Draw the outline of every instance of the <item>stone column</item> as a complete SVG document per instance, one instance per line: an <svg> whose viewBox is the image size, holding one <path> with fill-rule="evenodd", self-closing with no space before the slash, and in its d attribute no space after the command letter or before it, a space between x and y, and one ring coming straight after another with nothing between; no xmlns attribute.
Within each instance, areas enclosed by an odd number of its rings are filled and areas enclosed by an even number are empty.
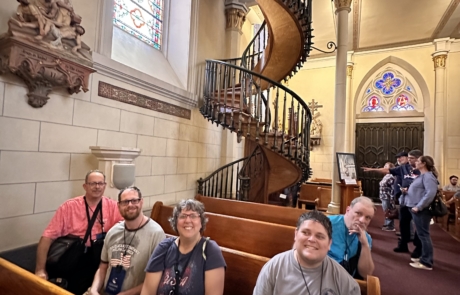
<svg viewBox="0 0 460 295"><path fill-rule="evenodd" d="M445 174L445 153L447 152L445 142L447 140L446 136L446 129L445 127L447 122L446 96L446 75L445 75L447 55L450 50L451 39L447 38L440 39L434 40L435 51L432 55L434 64L435 74L435 92L434 101L435 113L434 139L435 143L434 148L434 157L435 164L440 175L438 178L441 183L446 183Z"/></svg>
<svg viewBox="0 0 460 295"><path fill-rule="evenodd" d="M353 153L354 147L353 143L354 141L354 124L353 126L355 112L353 107L352 84L352 77L354 66L354 64L351 60L350 62L353 52L348 53L348 57L347 68L346 72L347 74L346 106L346 120L345 126L346 130L345 135L344 151L347 152Z"/></svg>
<svg viewBox="0 0 460 295"><path fill-rule="evenodd" d="M337 18L337 44L336 67L336 76L334 108L333 152L332 156L332 200L328 207L328 212L333 213L339 213L340 209L340 189L336 184L339 179L336 156L336 152L342 152L347 148L344 146L346 127L345 129L346 106L347 66L348 27L348 16L351 9L350 7L352 0L334 0Z"/></svg>
<svg viewBox="0 0 460 295"><path fill-rule="evenodd" d="M245 21L247 14L249 10L245 4L241 3L237 0L225 0L226 31L226 58L235 58L240 56L242 52L240 52L240 43L242 32L242 27Z"/></svg>
<svg viewBox="0 0 460 295"><path fill-rule="evenodd" d="M236 58L241 56L242 52L240 52L240 44L242 32L242 28L249 10L246 5L237 0L225 0L226 31L225 33L226 37L226 51L225 58ZM238 144L236 137L236 133L231 133L228 129L222 134L221 164L221 166L231 162L238 158L238 154L237 145L244 145L244 141Z"/></svg>
<svg viewBox="0 0 460 295"><path fill-rule="evenodd" d="M141 153L141 149L137 148L128 148L124 147L118 148L108 147L94 146L90 146L91 151L93 155L97 158L99 162L98 166L98 170L102 171L106 176L106 180L107 184L104 195L113 199L117 200L119 190L115 187L112 180L112 176L113 168L114 164L134 164L134 159L138 157Z"/></svg>

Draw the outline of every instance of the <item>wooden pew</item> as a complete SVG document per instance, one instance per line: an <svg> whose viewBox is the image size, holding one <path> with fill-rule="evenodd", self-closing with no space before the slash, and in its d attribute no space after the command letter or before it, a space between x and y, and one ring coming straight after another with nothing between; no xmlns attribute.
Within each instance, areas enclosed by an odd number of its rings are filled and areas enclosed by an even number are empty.
<svg viewBox="0 0 460 295"><path fill-rule="evenodd" d="M306 211L295 208L278 206L265 204L232 200L209 197L206 197L198 194L195 199L203 203L205 207L206 212L210 212L220 214L233 216L243 218L256 220L290 226L295 226L300 215Z"/></svg>
<svg viewBox="0 0 460 295"><path fill-rule="evenodd" d="M5 295L16 295L20 294L35 295L53 294L60 295L73 295L71 293L43 279L42 279L31 273L0 257L0 294Z"/></svg>
<svg viewBox="0 0 460 295"><path fill-rule="evenodd" d="M209 220L205 230L204 235L214 240L221 246L253 254L270 258L279 253L283 252L292 248L294 241L295 226L289 226L230 216L206 212L206 215ZM166 234L176 235L168 222L168 218L172 216L173 211L173 207L169 206L164 206L162 202L156 202L153 207L151 218L157 222L162 227Z"/></svg>
<svg viewBox="0 0 460 295"><path fill-rule="evenodd" d="M366 281L362 280L356 280L358 283L360 287L361 293L361 295L380 295L381 293L380 281L379 281L378 277L368 275Z"/></svg>

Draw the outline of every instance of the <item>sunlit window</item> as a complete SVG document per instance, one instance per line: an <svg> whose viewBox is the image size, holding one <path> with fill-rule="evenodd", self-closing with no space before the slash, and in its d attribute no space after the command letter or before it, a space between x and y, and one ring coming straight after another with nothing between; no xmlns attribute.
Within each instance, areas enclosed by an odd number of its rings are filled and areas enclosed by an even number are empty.
<svg viewBox="0 0 460 295"><path fill-rule="evenodd" d="M164 5L164 0L115 0L113 20L114 25L119 28L160 51L162 44L163 21Z"/></svg>
<svg viewBox="0 0 460 295"><path fill-rule="evenodd" d="M372 80L367 86L361 101L361 106L360 108L362 113L373 112L384 112L388 113L393 112L410 111L414 111L417 109L418 101L417 94L414 88L403 74L392 68L386 68L386 69L376 74Z"/></svg>

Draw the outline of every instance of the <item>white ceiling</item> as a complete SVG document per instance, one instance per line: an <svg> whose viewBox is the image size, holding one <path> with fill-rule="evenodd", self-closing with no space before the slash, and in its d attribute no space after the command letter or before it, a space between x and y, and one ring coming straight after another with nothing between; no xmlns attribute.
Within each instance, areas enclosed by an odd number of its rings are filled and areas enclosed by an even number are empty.
<svg viewBox="0 0 460 295"><path fill-rule="evenodd" d="M348 49L356 51L394 47L433 41L434 39L448 37L460 39L460 0L352 0L351 11L349 15L349 25L348 29L349 35ZM313 10L314 46L327 51L327 42L332 41L336 42L336 19L334 2L327 0L313 0ZM263 17L257 6L252 6L247 18L252 23L260 23ZM313 50L311 55L322 55L319 51Z"/></svg>

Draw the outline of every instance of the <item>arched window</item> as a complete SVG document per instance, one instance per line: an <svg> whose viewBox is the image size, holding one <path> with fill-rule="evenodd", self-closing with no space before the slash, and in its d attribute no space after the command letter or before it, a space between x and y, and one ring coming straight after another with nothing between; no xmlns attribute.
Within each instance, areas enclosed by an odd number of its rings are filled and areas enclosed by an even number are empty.
<svg viewBox="0 0 460 295"><path fill-rule="evenodd" d="M163 0L114 0L114 7L113 24L122 30L134 36L149 45L157 49L161 49L162 44L163 24L164 4Z"/></svg>
<svg viewBox="0 0 460 295"><path fill-rule="evenodd" d="M361 101L361 113L374 112L384 112L388 113L392 112L411 111L416 111L418 107L418 100L416 91L409 81L402 73L391 67L389 67L377 73L367 86L363 97Z"/></svg>

